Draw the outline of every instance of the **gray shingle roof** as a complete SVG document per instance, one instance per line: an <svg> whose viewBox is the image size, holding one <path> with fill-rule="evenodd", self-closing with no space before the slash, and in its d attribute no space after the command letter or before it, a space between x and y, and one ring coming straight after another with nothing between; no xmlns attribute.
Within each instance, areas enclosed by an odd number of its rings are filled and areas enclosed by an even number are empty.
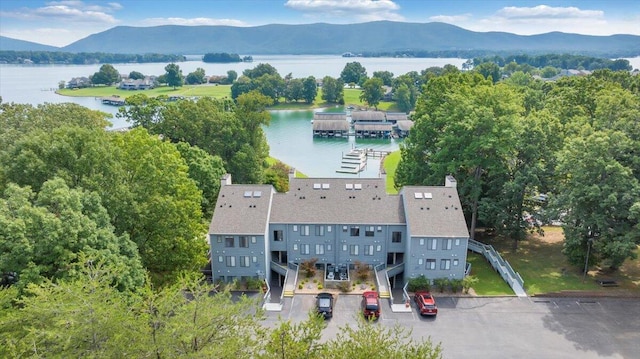
<svg viewBox="0 0 640 359"><path fill-rule="evenodd" d="M273 189L272 185L242 185L231 185L221 186L215 209L215 213L209 228L209 233L230 234L260 235L265 233L268 223L268 219Z"/></svg>
<svg viewBox="0 0 640 359"><path fill-rule="evenodd" d="M361 121L384 121L386 120L385 113L380 111L353 111L351 114L352 119L354 122Z"/></svg>
<svg viewBox="0 0 640 359"><path fill-rule="evenodd" d="M409 234L410 236L429 237L468 237L469 235L456 187L443 187L407 186L402 189L401 194L407 219Z"/></svg>
<svg viewBox="0 0 640 359"><path fill-rule="evenodd" d="M359 224L404 224L405 220L399 195L388 195L385 191L385 184L383 179L356 179L340 178L320 179L316 178L306 179L295 178L290 181L290 192L274 194L270 223L287 223L312 224L316 223Z"/></svg>
<svg viewBox="0 0 640 359"><path fill-rule="evenodd" d="M349 124L345 119L339 120L330 120L324 119L322 120L314 120L313 125L313 130L316 131L339 130L342 131L349 131Z"/></svg>
<svg viewBox="0 0 640 359"><path fill-rule="evenodd" d="M392 124L390 123L356 123L354 126L355 131L391 131L392 129Z"/></svg>
<svg viewBox="0 0 640 359"><path fill-rule="evenodd" d="M407 131L411 129L413 127L414 123L413 121L409 120L400 120L397 122L397 126L399 130L403 131Z"/></svg>
<svg viewBox="0 0 640 359"><path fill-rule="evenodd" d="M386 115L386 119L389 121L396 121L407 120L407 115L406 113L398 112L387 112Z"/></svg>

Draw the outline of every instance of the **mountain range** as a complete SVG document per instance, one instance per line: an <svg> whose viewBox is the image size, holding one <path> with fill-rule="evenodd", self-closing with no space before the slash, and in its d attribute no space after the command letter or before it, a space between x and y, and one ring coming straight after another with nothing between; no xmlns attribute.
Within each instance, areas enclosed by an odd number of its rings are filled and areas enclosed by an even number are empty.
<svg viewBox="0 0 640 359"><path fill-rule="evenodd" d="M92 35L60 48L2 37L0 39L0 50L36 51L93 52L133 54L158 53L165 54L200 54L221 52L258 55L293 54L308 54L312 55L351 53L394 53L427 51L432 52L462 52L483 51L487 53L509 52L530 53L565 53L595 56L631 57L640 55L640 35L626 35L595 36L554 32L528 36L502 32L474 32L453 25L435 22L425 23L411 23L384 21L342 25L321 23L300 25L286 25L276 24L252 27L212 26L164 26L146 27L120 26Z"/></svg>

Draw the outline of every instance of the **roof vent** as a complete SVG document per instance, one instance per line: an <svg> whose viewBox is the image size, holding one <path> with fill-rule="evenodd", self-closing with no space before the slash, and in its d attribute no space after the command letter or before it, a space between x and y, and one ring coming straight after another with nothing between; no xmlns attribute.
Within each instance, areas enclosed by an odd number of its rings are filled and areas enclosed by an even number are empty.
<svg viewBox="0 0 640 359"><path fill-rule="evenodd" d="M425 192L424 194L424 198L427 199L431 199L433 198L432 193L429 193Z"/></svg>
<svg viewBox="0 0 640 359"><path fill-rule="evenodd" d="M361 190L362 188L362 184L356 183L355 185L354 183L354 188L357 190Z"/></svg>
<svg viewBox="0 0 640 359"><path fill-rule="evenodd" d="M349 183L347 183L346 185L345 183L345 188L348 190L352 190L353 188L353 184Z"/></svg>
<svg viewBox="0 0 640 359"><path fill-rule="evenodd" d="M322 185L322 189L328 189L330 188L330 184L328 183L323 183Z"/></svg>
<svg viewBox="0 0 640 359"><path fill-rule="evenodd" d="M253 197L258 198L260 198L262 194L262 192L260 191L254 191L253 193Z"/></svg>
<svg viewBox="0 0 640 359"><path fill-rule="evenodd" d="M313 185L313 189L319 189L321 188L321 184L319 183L314 183Z"/></svg>
<svg viewBox="0 0 640 359"><path fill-rule="evenodd" d="M414 198L417 199L422 199L423 197L423 193L421 192L415 192L414 194Z"/></svg>
<svg viewBox="0 0 640 359"><path fill-rule="evenodd" d="M244 197L247 198L253 197L252 196L252 191L245 191L244 193Z"/></svg>

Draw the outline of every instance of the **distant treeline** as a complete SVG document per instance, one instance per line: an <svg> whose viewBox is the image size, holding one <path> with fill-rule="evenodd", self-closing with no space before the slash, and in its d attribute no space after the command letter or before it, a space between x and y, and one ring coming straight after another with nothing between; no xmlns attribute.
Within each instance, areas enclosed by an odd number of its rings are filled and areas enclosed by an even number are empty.
<svg viewBox="0 0 640 359"><path fill-rule="evenodd" d="M505 59L510 59L514 57L513 52L505 52L482 50L439 50L435 51L421 50L406 50L404 51L374 52L359 52L357 56L364 57L394 57L417 58L457 58L470 59L495 57ZM589 59L595 59L602 60L612 58L629 57L633 57L637 56L637 51L631 51L627 52L621 52L602 54L601 53L593 54L594 58L584 55L548 55L547 53L535 52L527 52L527 54L517 55L524 58L534 58L554 56L562 56Z"/></svg>
<svg viewBox="0 0 640 359"><path fill-rule="evenodd" d="M527 64L535 68L555 67L561 69L583 69L588 70L609 69L613 71L625 70L629 71L633 69L628 60L622 59L611 60L611 59L578 55L562 54L550 54L533 56L531 55L522 54L518 55L478 57L472 60L474 67L484 63L491 62L503 67L513 61L519 65Z"/></svg>
<svg viewBox="0 0 640 359"><path fill-rule="evenodd" d="M242 59L238 54L220 53L208 53L203 56L202 61L208 63L223 63L246 62L250 62L254 59L250 56L244 56Z"/></svg>
<svg viewBox="0 0 640 359"><path fill-rule="evenodd" d="M165 62L178 62L187 61L183 55L159 54L124 54L102 53L82 53L60 52L38 51L0 51L0 63L5 63L20 64L24 63L43 64L91 64L114 63L142 63Z"/></svg>

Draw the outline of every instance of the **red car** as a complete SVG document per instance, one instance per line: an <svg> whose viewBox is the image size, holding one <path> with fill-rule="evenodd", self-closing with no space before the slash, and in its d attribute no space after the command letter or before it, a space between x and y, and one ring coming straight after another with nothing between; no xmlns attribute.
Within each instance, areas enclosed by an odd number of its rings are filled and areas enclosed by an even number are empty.
<svg viewBox="0 0 640 359"><path fill-rule="evenodd" d="M420 291L415 293L414 300L416 303L420 315L429 315L433 316L437 315L438 310L435 299L429 292Z"/></svg>
<svg viewBox="0 0 640 359"><path fill-rule="evenodd" d="M363 293L362 298L362 308L365 319L379 319L381 312L380 307L379 296L377 292L373 291L368 291Z"/></svg>

